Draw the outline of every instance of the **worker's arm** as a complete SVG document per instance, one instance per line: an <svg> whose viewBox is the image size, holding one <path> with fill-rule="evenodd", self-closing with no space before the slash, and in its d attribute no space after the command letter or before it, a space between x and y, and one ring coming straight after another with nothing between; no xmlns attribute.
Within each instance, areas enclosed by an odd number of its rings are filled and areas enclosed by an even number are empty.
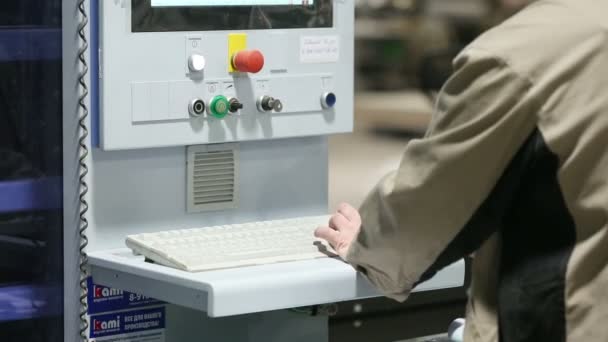
<svg viewBox="0 0 608 342"><path fill-rule="evenodd" d="M517 187L518 178L527 163L525 148L535 128L537 107L534 101L530 82L522 78L503 61L480 51L471 50L462 54L455 62L456 71L440 93L436 110L428 132L424 138L410 142L406 149L399 170L387 176L366 199L359 213L344 204L327 227L318 228L317 235L334 243L343 258L367 276L369 280L388 296L403 301L415 285L442 268L474 251L499 228L502 217Z"/></svg>

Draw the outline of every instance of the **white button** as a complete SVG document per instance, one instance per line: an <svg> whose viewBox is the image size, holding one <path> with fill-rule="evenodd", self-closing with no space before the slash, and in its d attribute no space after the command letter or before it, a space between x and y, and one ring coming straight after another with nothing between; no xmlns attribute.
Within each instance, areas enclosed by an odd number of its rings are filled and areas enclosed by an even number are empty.
<svg viewBox="0 0 608 342"><path fill-rule="evenodd" d="M193 54L189 59L189 69L193 72L202 72L204 69L206 65L206 61L204 56L196 54Z"/></svg>

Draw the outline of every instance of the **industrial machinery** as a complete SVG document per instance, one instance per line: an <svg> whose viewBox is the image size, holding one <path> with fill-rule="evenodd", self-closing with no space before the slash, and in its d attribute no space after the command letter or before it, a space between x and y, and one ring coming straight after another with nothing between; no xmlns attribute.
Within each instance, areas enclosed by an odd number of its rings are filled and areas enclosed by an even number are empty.
<svg viewBox="0 0 608 342"><path fill-rule="evenodd" d="M238 226L247 231L261 221L282 222L327 214L328 170L327 135L352 131L353 123L354 2L337 0L127 0L105 1L63 0L63 180L64 234L64 340L70 342L81 340L166 341L328 341L329 304L379 296L367 281L341 260L329 257L193 272L137 255L125 245L128 237L206 227ZM449 267L419 287L417 291L460 287L464 280L464 262Z"/></svg>
<svg viewBox="0 0 608 342"><path fill-rule="evenodd" d="M26 0L2 2L0 6L0 114L0 341L7 342L25 341L29 342L60 341L63 336L63 259L62 160L62 104L61 1Z"/></svg>

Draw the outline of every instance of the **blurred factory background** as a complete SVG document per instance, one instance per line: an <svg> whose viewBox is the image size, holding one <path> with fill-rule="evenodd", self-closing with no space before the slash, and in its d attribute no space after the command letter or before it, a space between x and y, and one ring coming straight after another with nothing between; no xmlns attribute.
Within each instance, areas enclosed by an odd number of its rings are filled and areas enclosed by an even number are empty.
<svg viewBox="0 0 608 342"><path fill-rule="evenodd" d="M398 165L401 153L408 140L424 133L433 109L434 98L451 73L453 58L467 45L486 30L498 24L520 9L532 0L356 0L356 73L355 134L331 137L332 165L330 200L332 209L343 200L357 205L380 177Z"/></svg>

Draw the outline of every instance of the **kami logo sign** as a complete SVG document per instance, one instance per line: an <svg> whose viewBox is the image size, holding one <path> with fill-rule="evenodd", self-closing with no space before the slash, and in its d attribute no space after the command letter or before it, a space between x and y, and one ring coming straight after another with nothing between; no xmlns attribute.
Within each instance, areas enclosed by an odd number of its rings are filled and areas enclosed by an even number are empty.
<svg viewBox="0 0 608 342"><path fill-rule="evenodd" d="M113 337L120 335L122 336L126 334L130 336L135 333L150 332L157 332L164 331L165 327L165 307L158 307L156 308L144 309L125 311L118 313L93 316L91 318L90 333L89 331L90 338ZM130 338L124 341L131 341Z"/></svg>
<svg viewBox="0 0 608 342"><path fill-rule="evenodd" d="M89 277L88 282L88 296L89 314L94 314L114 312L126 309L162 304L162 302L142 295L100 285L93 283L92 278Z"/></svg>
<svg viewBox="0 0 608 342"><path fill-rule="evenodd" d="M91 335L97 337L116 333L121 331L121 316L117 315L113 316L108 315L104 316L100 316L92 319L92 325L91 327L92 331Z"/></svg>
<svg viewBox="0 0 608 342"><path fill-rule="evenodd" d="M108 298L118 298L123 296L124 295L124 291L120 290L97 285L93 285L93 291L94 297L95 299Z"/></svg>

